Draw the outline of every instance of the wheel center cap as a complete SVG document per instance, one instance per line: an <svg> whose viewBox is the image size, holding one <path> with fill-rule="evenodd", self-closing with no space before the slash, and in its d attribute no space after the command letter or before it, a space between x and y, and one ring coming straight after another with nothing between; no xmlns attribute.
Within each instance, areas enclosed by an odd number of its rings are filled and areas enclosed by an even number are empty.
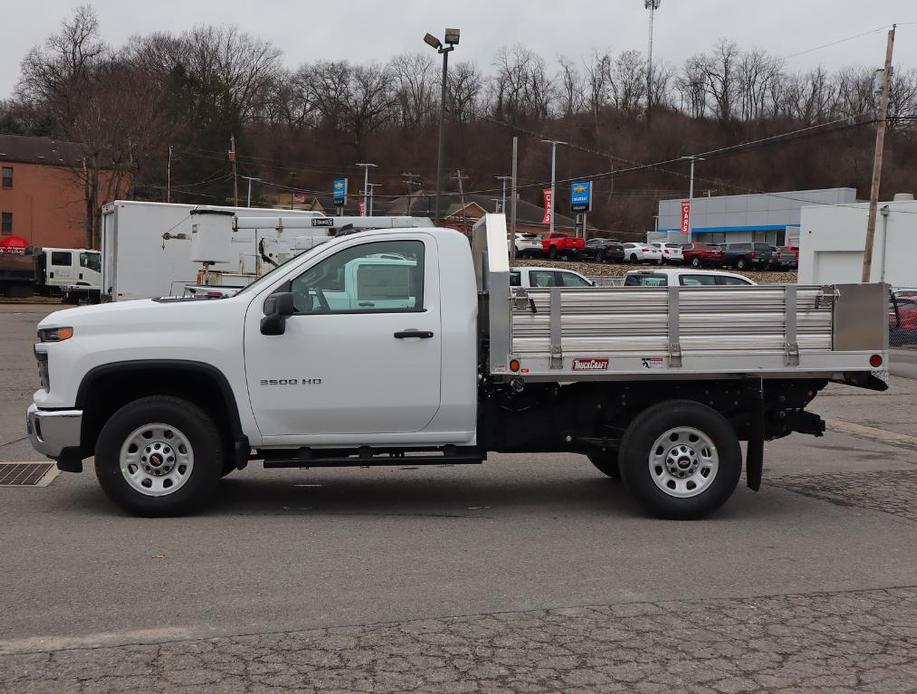
<svg viewBox="0 0 917 694"><path fill-rule="evenodd" d="M153 454L150 458L150 464L154 466L158 466L162 464L163 460L159 454Z"/></svg>

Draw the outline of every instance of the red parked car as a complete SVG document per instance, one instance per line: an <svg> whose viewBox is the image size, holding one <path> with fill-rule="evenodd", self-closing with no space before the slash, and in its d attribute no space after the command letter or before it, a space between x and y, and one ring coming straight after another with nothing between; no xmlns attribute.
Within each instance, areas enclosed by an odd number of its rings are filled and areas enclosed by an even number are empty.
<svg viewBox="0 0 917 694"><path fill-rule="evenodd" d="M683 246L683 263L696 268L708 266L720 266L723 261L723 251L722 247L716 244L708 243L699 243L695 242Z"/></svg>
<svg viewBox="0 0 917 694"><path fill-rule="evenodd" d="M568 236L562 233L554 232L553 234L549 234L542 239L542 246L549 259L555 259L561 256L571 258L576 257L585 247L585 240Z"/></svg>
<svg viewBox="0 0 917 694"><path fill-rule="evenodd" d="M917 345L917 292L901 291L892 293L890 297L889 316L889 341L891 346L896 347L907 345Z"/></svg>

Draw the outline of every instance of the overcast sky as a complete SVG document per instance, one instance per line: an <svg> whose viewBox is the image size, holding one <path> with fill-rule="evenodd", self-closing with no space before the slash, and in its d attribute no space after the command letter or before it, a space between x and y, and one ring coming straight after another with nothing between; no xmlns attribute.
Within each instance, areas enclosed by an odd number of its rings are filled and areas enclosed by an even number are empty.
<svg viewBox="0 0 917 694"><path fill-rule="evenodd" d="M647 49L648 17L643 0L455 0L197 0L95 0L95 5L105 40L117 46L132 34L159 31L179 32L199 23L236 24L253 35L269 40L282 50L284 62L291 66L318 59L342 59L383 62L396 53L431 50L420 41L427 30L441 36L444 26L461 27L462 37L454 59L471 59L486 69L499 45L523 43L551 60L562 54L579 60L597 50ZM745 48L760 47L786 59L787 70L804 69L820 63L832 68L850 64L881 64L884 58L885 31L870 31L895 22L915 24L899 26L895 50L896 66L917 68L917 1L905 0L662 0L655 22L655 56L678 65L690 54L708 49L719 36L731 38ZM80 2L69 0L0 1L0 99L9 96L15 84L20 61L30 47L43 41ZM826 48L794 55L863 32L871 33Z"/></svg>

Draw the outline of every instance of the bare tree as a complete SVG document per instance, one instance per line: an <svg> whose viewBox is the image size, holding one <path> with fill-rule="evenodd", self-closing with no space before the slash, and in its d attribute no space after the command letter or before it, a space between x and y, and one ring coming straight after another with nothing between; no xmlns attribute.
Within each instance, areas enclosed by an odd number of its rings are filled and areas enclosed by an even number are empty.
<svg viewBox="0 0 917 694"><path fill-rule="evenodd" d="M587 65L585 70L586 92L587 104L592 115L594 128L598 133L599 123L599 113L611 102L611 84L612 58L608 52L600 54L596 51Z"/></svg>
<svg viewBox="0 0 917 694"><path fill-rule="evenodd" d="M345 119L348 129L352 136L358 158L364 153L366 137L376 130L391 118L394 104L395 103L391 75L385 67L375 65L361 66L351 69L351 81Z"/></svg>
<svg viewBox="0 0 917 694"><path fill-rule="evenodd" d="M447 81L448 103L450 107L449 114L454 121L460 123L470 123L479 117L485 81L476 66L469 62L462 62L456 64L449 72Z"/></svg>
<svg viewBox="0 0 917 694"><path fill-rule="evenodd" d="M394 84L394 98L398 111L398 118L402 128L413 128L430 119L436 111L438 76L432 57L424 52L395 56L388 65Z"/></svg>
<svg viewBox="0 0 917 694"><path fill-rule="evenodd" d="M559 110L567 119L585 108L586 98L584 92L585 83L582 75L574 62L562 55L558 60L559 66L559 90L560 106Z"/></svg>
<svg viewBox="0 0 917 694"><path fill-rule="evenodd" d="M702 68L706 81L706 90L718 119L722 121L730 120L734 114L734 103L737 95L738 69L738 63L740 59L740 53L738 45L721 37L715 45L713 51L703 59Z"/></svg>
<svg viewBox="0 0 917 694"><path fill-rule="evenodd" d="M686 60L681 73L676 79L675 84L681 99L681 109L693 118L703 118L706 114L707 108L706 93L706 73L705 69L706 59L704 55L695 55Z"/></svg>
<svg viewBox="0 0 917 694"><path fill-rule="evenodd" d="M620 109L633 114L640 109L640 103L646 94L646 62L640 52L635 50L626 50L619 54L615 59L612 66L610 78L612 99L615 106Z"/></svg>
<svg viewBox="0 0 917 694"><path fill-rule="evenodd" d="M772 92L772 85L778 82L781 71L781 64L779 60L770 56L764 50L756 49L742 54L736 68L736 91L739 104L738 109L740 118L744 120L752 120L764 117L769 106Z"/></svg>
<svg viewBox="0 0 917 694"><path fill-rule="evenodd" d="M496 116L514 122L530 118L540 119L548 116L552 105L555 91L553 81L547 74L543 58L531 50L517 44L510 49L503 48L498 51L494 64L496 71L491 81L491 95L492 109Z"/></svg>

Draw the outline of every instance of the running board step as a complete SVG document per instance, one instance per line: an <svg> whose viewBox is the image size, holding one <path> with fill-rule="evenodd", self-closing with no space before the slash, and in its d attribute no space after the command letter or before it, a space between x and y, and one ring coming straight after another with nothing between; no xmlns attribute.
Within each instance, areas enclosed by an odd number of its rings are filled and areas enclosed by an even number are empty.
<svg viewBox="0 0 917 694"><path fill-rule="evenodd" d="M481 464L487 456L477 447L465 447L447 446L442 448L432 449L387 449L363 447L358 449L316 449L305 447L297 449L267 450L260 451L258 457L262 457L264 468L283 468L356 467L420 465Z"/></svg>

